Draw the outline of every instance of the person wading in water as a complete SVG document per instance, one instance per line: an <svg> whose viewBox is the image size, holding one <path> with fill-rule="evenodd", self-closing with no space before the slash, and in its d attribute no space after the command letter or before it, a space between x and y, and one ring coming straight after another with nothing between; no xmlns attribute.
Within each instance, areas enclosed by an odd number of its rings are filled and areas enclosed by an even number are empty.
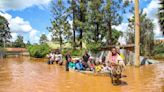
<svg viewBox="0 0 164 92"><path fill-rule="evenodd" d="M112 83L115 85L120 84L120 83L119 79L121 78L122 67L123 68L122 66L125 66L123 60L119 54L118 53L116 48L112 48L111 53L109 56L109 65L111 68L112 72L111 76L112 80Z"/></svg>
<svg viewBox="0 0 164 92"><path fill-rule="evenodd" d="M71 62L72 58L71 59L70 51L68 51L65 57L66 59L66 71L69 71L69 62Z"/></svg>

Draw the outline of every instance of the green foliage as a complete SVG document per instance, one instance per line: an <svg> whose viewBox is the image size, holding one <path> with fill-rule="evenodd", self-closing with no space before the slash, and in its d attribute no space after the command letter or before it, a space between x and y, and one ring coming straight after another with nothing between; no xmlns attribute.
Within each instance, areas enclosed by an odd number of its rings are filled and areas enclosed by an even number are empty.
<svg viewBox="0 0 164 92"><path fill-rule="evenodd" d="M10 30L8 20L7 22L7 18L6 20L3 16L0 15L0 46L4 46L3 45L2 43L5 41L6 42L10 41L8 40L12 38Z"/></svg>
<svg viewBox="0 0 164 92"><path fill-rule="evenodd" d="M31 44L29 40L26 45L26 46L30 46Z"/></svg>
<svg viewBox="0 0 164 92"><path fill-rule="evenodd" d="M14 43L14 47L25 47L25 44L23 40L23 36L19 35L18 34L17 38Z"/></svg>
<svg viewBox="0 0 164 92"><path fill-rule="evenodd" d="M156 54L164 54L164 44L160 43L162 44L158 44L154 46L153 53Z"/></svg>
<svg viewBox="0 0 164 92"><path fill-rule="evenodd" d="M51 50L51 49L45 42L44 44L38 45L31 45L27 47L28 50L30 54L30 56L37 58L42 58L46 56Z"/></svg>
<svg viewBox="0 0 164 92"><path fill-rule="evenodd" d="M123 35L123 33L122 32L115 29L112 29L112 44L116 44L118 41L119 37Z"/></svg>
<svg viewBox="0 0 164 92"><path fill-rule="evenodd" d="M158 13L159 12L158 14L159 18L159 22L161 30L163 33L164 36L164 0L158 0L161 2L159 3L160 5Z"/></svg>
<svg viewBox="0 0 164 92"><path fill-rule="evenodd" d="M93 53L97 53L98 52L100 47L101 47L101 43L99 42L91 42L87 44L87 49L93 52Z"/></svg>
<svg viewBox="0 0 164 92"><path fill-rule="evenodd" d="M51 11L53 16L52 23L51 21L52 26L50 27L48 27L49 33L50 31L53 35L53 37L52 37L54 40L59 42L60 44L60 48L62 48L64 38L66 40L68 40L70 38L71 34L70 30L69 32L71 25L69 24L67 10L63 3L65 1L61 0L57 0L57 3L56 1L52 1L51 6Z"/></svg>
<svg viewBox="0 0 164 92"><path fill-rule="evenodd" d="M154 30L154 25L151 19L148 18L146 13L143 13L141 10L140 15L140 26L141 24L140 31L140 40L141 50L140 48L141 55L143 55L148 56L153 54L152 50L154 46L154 35L153 28ZM135 22L134 15L133 17L129 19L129 26L128 24L129 29L127 33L128 37L127 35L127 42L130 43L134 43L135 31L134 32L135 28L135 24L134 20Z"/></svg>
<svg viewBox="0 0 164 92"><path fill-rule="evenodd" d="M71 52L71 56L75 57L78 56L82 56L84 54L85 50L85 49L80 50L82 49L75 49L67 48L66 50L66 48L62 50L62 55L66 55L69 50Z"/></svg>
<svg viewBox="0 0 164 92"><path fill-rule="evenodd" d="M109 44L108 40L110 40L110 44L115 44L117 39L120 34L112 28L113 25L119 25L123 19L121 15L126 12L128 12L129 8L125 12L125 8L128 7L129 3L129 1L117 0L57 0L57 3L56 1L52 1L52 7L51 7L53 18L51 24L52 22L52 27L49 27L49 31L52 32L53 36L53 39L60 42L60 45L63 45L64 42L63 41L73 40L71 44L75 50L75 47L80 47L82 50L82 43L84 42L91 43L89 42L98 43L102 43L102 40L105 39L107 44L108 42ZM72 26L71 23L68 22L68 20L72 22ZM73 36L72 33L72 29L73 31ZM114 30L114 33L112 33L113 31ZM68 4L63 4L66 3Z"/></svg>
<svg viewBox="0 0 164 92"><path fill-rule="evenodd" d="M48 40L46 35L44 34L42 34L39 41L40 41L41 44L46 43Z"/></svg>
<svg viewBox="0 0 164 92"><path fill-rule="evenodd" d="M71 55L74 56L82 56L84 53L85 49L80 50L82 49L75 49L77 50L72 50L72 51Z"/></svg>

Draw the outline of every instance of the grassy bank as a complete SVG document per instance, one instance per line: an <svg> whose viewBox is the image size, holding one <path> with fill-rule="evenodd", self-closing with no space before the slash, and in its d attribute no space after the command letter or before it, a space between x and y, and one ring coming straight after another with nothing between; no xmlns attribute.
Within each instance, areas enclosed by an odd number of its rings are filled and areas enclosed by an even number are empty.
<svg viewBox="0 0 164 92"><path fill-rule="evenodd" d="M158 54L152 57L153 59L157 60L164 61L164 53L160 53L162 54Z"/></svg>

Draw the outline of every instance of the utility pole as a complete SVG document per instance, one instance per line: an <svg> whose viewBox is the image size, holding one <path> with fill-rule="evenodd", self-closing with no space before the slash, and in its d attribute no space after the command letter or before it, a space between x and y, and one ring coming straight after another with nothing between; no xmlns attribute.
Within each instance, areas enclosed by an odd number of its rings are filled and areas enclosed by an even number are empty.
<svg viewBox="0 0 164 92"><path fill-rule="evenodd" d="M140 27L139 14L139 0L134 0L135 6L135 66L139 67L140 65Z"/></svg>

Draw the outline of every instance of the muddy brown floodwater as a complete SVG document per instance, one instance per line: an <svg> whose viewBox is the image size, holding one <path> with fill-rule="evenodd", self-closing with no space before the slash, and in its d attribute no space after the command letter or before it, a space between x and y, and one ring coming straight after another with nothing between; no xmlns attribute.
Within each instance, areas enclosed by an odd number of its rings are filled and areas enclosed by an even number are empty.
<svg viewBox="0 0 164 92"><path fill-rule="evenodd" d="M18 58L13 58L1 59L0 62L0 92L164 92L164 63L157 64L151 65L143 66L139 68L136 68L128 66L124 72L123 74L127 76L121 79L122 80L122 84L118 86L113 86L111 83L110 77L106 76L96 76L79 73L74 71L66 72L64 68L64 66L52 65L48 65L46 64L46 60L40 59L32 59L28 57L16 57Z"/></svg>

